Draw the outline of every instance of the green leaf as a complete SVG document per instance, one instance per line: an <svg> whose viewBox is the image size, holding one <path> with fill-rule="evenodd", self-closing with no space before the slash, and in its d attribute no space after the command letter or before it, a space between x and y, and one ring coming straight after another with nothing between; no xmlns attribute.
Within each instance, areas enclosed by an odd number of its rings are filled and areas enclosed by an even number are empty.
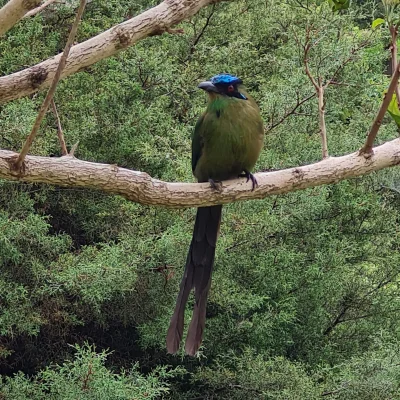
<svg viewBox="0 0 400 400"><path fill-rule="evenodd" d="M397 125L399 128L400 126L400 110L399 110L397 101L396 96L394 93L393 96L388 108L388 112L393 119Z"/></svg>
<svg viewBox="0 0 400 400"><path fill-rule="evenodd" d="M379 18L375 19L372 23L372 29L376 29L379 26L385 23L385 20L382 18Z"/></svg>
<svg viewBox="0 0 400 400"><path fill-rule="evenodd" d="M350 5L350 0L329 0L329 3L331 7L333 12L337 11L344 10L348 9Z"/></svg>

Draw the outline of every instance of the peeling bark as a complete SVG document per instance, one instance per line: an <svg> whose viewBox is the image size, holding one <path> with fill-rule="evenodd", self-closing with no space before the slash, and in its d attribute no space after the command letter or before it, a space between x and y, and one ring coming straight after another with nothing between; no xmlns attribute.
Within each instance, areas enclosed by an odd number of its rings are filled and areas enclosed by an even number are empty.
<svg viewBox="0 0 400 400"><path fill-rule="evenodd" d="M283 170L255 174L259 187L251 192L251 182L246 183L246 179L239 179L223 182L221 193L211 190L209 183L171 183L153 179L147 173L130 170L113 165L82 161L70 156L55 158L32 156L26 156L24 170L18 174L10 167L18 154L10 151L0 150L0 178L35 183L43 183L68 187L75 187L95 189L114 194L121 195L132 201L147 205L155 205L173 208L205 206L228 203L242 200L261 199L270 196L337 182L346 179L356 177L396 165L400 163L400 139L396 139L375 148L370 158L366 158L357 152L339 157L329 157L317 163Z"/></svg>

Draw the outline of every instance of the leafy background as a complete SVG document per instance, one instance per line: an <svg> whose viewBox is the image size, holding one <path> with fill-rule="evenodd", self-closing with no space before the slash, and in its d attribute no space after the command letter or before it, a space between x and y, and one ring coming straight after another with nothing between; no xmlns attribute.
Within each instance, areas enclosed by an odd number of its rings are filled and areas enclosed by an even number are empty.
<svg viewBox="0 0 400 400"><path fill-rule="evenodd" d="M95 191L0 181L0 399L8 399L302 399L400 399L399 174L396 168L353 180L260 200L225 206L207 315L207 325L203 347L196 358L166 355L165 338L193 228L194 211L147 207ZM265 146L255 170L279 169L318 161L321 157L316 98L311 99L274 127L300 100L314 92L306 75L298 42L304 43L306 28L312 26L312 39L318 42L310 54L311 71L327 80L361 43L367 41L336 78L340 85L331 85L326 91L326 117L330 155L340 155L360 149L388 84L389 35L383 24L372 31L370 23L384 13L379 1L359 1L341 9L340 2L289 0L240 0L210 6L179 26L185 33L148 38L116 56L84 69L60 83L55 97L68 147L79 141L78 158L109 163L146 172L157 178L172 181L192 181L190 162L190 135L207 99L196 87L199 82L221 71L239 75L260 104L266 128ZM3 76L61 52L74 16L74 1L52 7L33 18L23 20L0 40L0 72ZM100 0L89 2L77 37L80 42L155 5L156 1ZM32 124L45 94L41 93L0 106L0 147L18 151ZM60 156L54 116L48 113L32 149L33 154ZM379 143L398 137L397 124L386 118L377 137ZM172 273L168 280L160 271L165 264Z"/></svg>

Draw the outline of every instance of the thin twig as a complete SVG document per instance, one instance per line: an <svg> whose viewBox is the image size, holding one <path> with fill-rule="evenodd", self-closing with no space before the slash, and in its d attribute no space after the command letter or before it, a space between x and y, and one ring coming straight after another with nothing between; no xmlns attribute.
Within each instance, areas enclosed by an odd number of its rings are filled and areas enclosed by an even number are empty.
<svg viewBox="0 0 400 400"><path fill-rule="evenodd" d="M350 51L350 56L342 62L334 72L330 79L324 85L325 89L331 84L338 84L335 80L338 75L340 71L342 71L347 64L354 59L354 57L358 51L365 47L369 44L369 40L364 40L358 47L354 48Z"/></svg>
<svg viewBox="0 0 400 400"><path fill-rule="evenodd" d="M192 40L192 43L190 48L189 53L186 58L182 61L184 63L188 61L191 57L195 51L197 45L200 40L204 34L207 28L210 24L212 18L215 12L215 3L214 3L209 14L206 19L205 23L198 34L196 33L195 24L194 27L195 35Z"/></svg>
<svg viewBox="0 0 400 400"><path fill-rule="evenodd" d="M205 32L206 29L209 25L212 17L213 17L215 10L215 4L213 4L210 12L208 16L204 25L199 33L194 39L190 49L190 54L193 54L195 47Z"/></svg>
<svg viewBox="0 0 400 400"><path fill-rule="evenodd" d="M74 41L79 23L86 5L87 0L81 0L80 4L65 47L64 51L62 55L56 72L51 85L44 101L41 107L30 134L26 140L22 149L14 165L16 170L20 171L26 156L36 136L42 121L47 111L54 94L63 69L65 67L70 50Z"/></svg>
<svg viewBox="0 0 400 400"><path fill-rule="evenodd" d="M288 117L292 115L296 115L296 111L298 108L316 95L317 94L313 93L301 100L301 102L298 98L296 104L291 110L285 112L285 113L282 118L278 121L266 127L265 133L266 132L268 132L284 122Z"/></svg>
<svg viewBox="0 0 400 400"><path fill-rule="evenodd" d="M48 6L56 1L57 0L48 0L46 1L38 7L37 7L30 11L25 14L23 18L27 18L33 16L37 14L47 7Z"/></svg>
<svg viewBox="0 0 400 400"><path fill-rule="evenodd" d="M62 155L64 156L68 155L67 147L65 142L62 128L61 123L57 109L53 98L51 102L52 109L57 123L57 133L59 141L61 147Z"/></svg>
<svg viewBox="0 0 400 400"><path fill-rule="evenodd" d="M75 157L75 152L77 149L79 142L79 141L75 143L72 147L69 154L70 157Z"/></svg>
<svg viewBox="0 0 400 400"><path fill-rule="evenodd" d="M318 43L318 40L313 43L315 44L310 44L310 36L311 28L308 27L306 31L306 41L304 47L303 45L304 55L303 60L305 68L305 72L315 89L318 100L319 129L321 139L322 155L323 160L328 157L327 137L325 119L324 89L324 85L322 84L322 80L320 76L318 76L318 83L312 74L309 68L308 61L308 55L311 48Z"/></svg>
<svg viewBox="0 0 400 400"><path fill-rule="evenodd" d="M367 158L371 157L373 153L372 148L376 137L383 120L385 114L391 101L397 85L400 74L400 61L393 72L392 78L378 113L373 123L363 148L360 149L359 154L363 155Z"/></svg>

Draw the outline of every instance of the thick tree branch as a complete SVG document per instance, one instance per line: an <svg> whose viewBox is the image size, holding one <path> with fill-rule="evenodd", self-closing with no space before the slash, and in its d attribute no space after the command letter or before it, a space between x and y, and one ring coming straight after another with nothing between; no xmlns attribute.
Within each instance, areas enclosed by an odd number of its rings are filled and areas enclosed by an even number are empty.
<svg viewBox="0 0 400 400"><path fill-rule="evenodd" d="M54 94L62 72L65 66L73 42L76 35L79 23L86 5L86 0L80 0L80 5L77 11L75 19L70 31L64 50L49 90L43 102L30 134L26 140L22 149L15 163L16 170L20 170L24 161L24 159L28 152L40 127L42 121L47 111Z"/></svg>
<svg viewBox="0 0 400 400"><path fill-rule="evenodd" d="M174 25L195 14L203 7L221 0L199 0L195 1L165 0L159 5L96 36L86 41L72 47L66 66L62 73L61 78L68 76L107 57L114 55L144 38L153 35L161 34ZM2 103L28 95L49 86L54 76L62 54L60 54L39 64L4 77L0 77L0 103Z"/></svg>
<svg viewBox="0 0 400 400"><path fill-rule="evenodd" d="M38 183L43 183L68 187L78 187L102 190L109 193L118 194L141 204L162 206L171 208L204 206L227 203L241 200L258 199L270 196L337 182L346 179L356 177L400 164L400 139L396 139L374 148L374 154L369 158L361 157L358 152L339 157L331 157L314 164L265 173L257 173L256 176L259 186L255 191L251 191L251 183L246 183L246 179L241 179L223 182L221 193L211 190L209 183L169 183L153 179L146 173L134 171L112 165L81 161L69 156L58 158L27 156L25 162L25 174L18 174L9 166L16 154L10 151L0 150L0 178L4 179Z"/></svg>
<svg viewBox="0 0 400 400"><path fill-rule="evenodd" d="M3 6L0 10L0 36L1 36L14 26L18 21L22 19L27 12L36 8L40 4L41 0L11 0Z"/></svg>

